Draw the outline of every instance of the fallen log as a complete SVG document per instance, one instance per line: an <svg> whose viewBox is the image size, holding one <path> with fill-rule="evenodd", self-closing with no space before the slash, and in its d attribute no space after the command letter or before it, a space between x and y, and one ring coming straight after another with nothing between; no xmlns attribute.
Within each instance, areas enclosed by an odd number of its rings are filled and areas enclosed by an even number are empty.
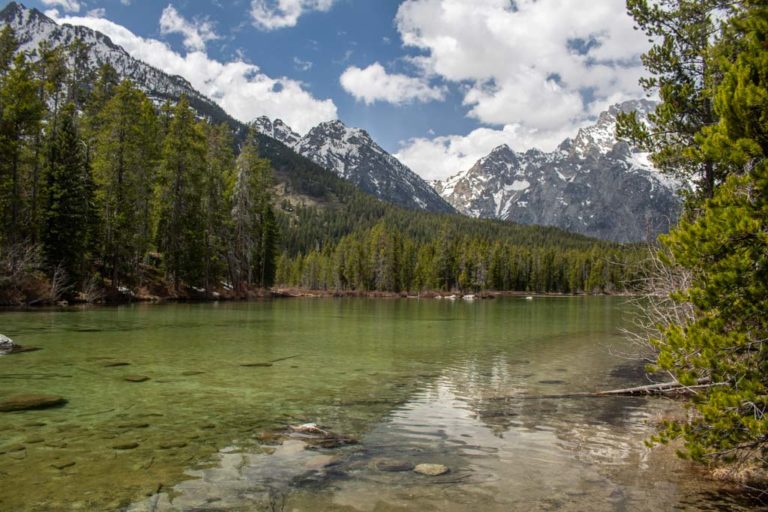
<svg viewBox="0 0 768 512"><path fill-rule="evenodd" d="M698 390L718 386L725 385L725 383L715 383L701 382L701 379L698 384L690 386L685 386L676 381L642 386L589 393L589 395L598 396L643 396L641 395L684 396L694 394Z"/></svg>
<svg viewBox="0 0 768 512"><path fill-rule="evenodd" d="M524 395L500 397L491 398L491 400L524 400L547 399L580 398L593 398L619 396L637 397L647 396L683 397L695 394L697 391L713 387L726 385L728 384L723 382L717 383L711 383L706 379L700 379L697 384L690 386L686 386L676 381L633 387L594 392L581 392L551 395Z"/></svg>

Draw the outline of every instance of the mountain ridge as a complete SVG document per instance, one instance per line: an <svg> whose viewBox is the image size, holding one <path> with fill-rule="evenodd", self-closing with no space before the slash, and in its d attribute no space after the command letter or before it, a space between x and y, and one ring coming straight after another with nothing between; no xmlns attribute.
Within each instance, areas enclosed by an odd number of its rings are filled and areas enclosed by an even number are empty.
<svg viewBox="0 0 768 512"><path fill-rule="evenodd" d="M506 145L498 146L471 167L433 185L437 191L460 212L473 217L492 218L528 224L548 225L603 239L621 242L650 241L674 224L681 206L678 191L686 185L661 174L653 168L646 154L615 138L616 115L621 111L637 111L644 120L655 104L648 100L632 100L611 107L599 115L595 124L583 128L572 138L567 138L552 152L530 149L524 152L516 152Z"/></svg>
<svg viewBox="0 0 768 512"><path fill-rule="evenodd" d="M321 166L350 181L362 190L379 198L411 209L447 213L455 213L454 209L425 181L397 159L378 145L364 129L348 127L340 120L326 121L314 127L302 137L278 118L273 121L263 115L255 120L251 125L260 133L274 138Z"/></svg>

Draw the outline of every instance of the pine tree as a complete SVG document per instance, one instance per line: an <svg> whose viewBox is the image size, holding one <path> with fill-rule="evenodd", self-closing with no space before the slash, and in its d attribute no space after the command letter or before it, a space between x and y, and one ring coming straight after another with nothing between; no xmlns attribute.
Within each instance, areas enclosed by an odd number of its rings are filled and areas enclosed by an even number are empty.
<svg viewBox="0 0 768 512"><path fill-rule="evenodd" d="M113 287L117 287L127 275L137 275L138 265L149 249L151 212L149 198L156 171L155 167L157 160L156 123L153 108L147 97L127 80L116 88L114 96L107 102L100 116L104 120L96 137L96 147L93 164L95 181L98 188L97 199L101 214L101 230L100 237L102 258Z"/></svg>
<svg viewBox="0 0 768 512"><path fill-rule="evenodd" d="M203 185L204 189L202 207L204 219L205 268L204 287L209 290L213 284L224 275L226 268L226 250L229 226L229 199L234 182L233 169L234 171L233 139L231 131L227 125L223 124L216 126L208 126L206 130L207 146L206 167Z"/></svg>
<svg viewBox="0 0 768 512"><path fill-rule="evenodd" d="M23 152L31 137L36 134L45 108L37 96L37 85L30 66L24 54L18 53L13 59L11 67L0 77L0 209L2 213L2 238L12 243L19 241L34 228L22 222L25 192L22 188L24 177Z"/></svg>
<svg viewBox="0 0 768 512"><path fill-rule="evenodd" d="M713 160L700 152L695 136L704 127L716 122L712 99L712 90L717 84L721 74L711 57L713 47L722 36L720 20L733 3L729 0L627 0L627 9L639 27L654 44L642 58L644 64L650 75L641 79L641 84L649 94L658 93L661 102L650 116L651 129L638 122L635 113L619 115L618 134L653 153L651 159L655 166L665 172L696 182L703 198L711 197L717 184L725 177Z"/></svg>
<svg viewBox="0 0 768 512"><path fill-rule="evenodd" d="M182 97L173 112L163 146L159 175L156 203L159 214L157 233L158 247L164 257L166 274L178 290L182 282L194 285L202 283L205 265L204 256L203 216L200 208L205 170L205 136L202 127L198 124L186 98Z"/></svg>
<svg viewBox="0 0 768 512"><path fill-rule="evenodd" d="M68 104L62 109L59 128L49 142L49 150L51 157L45 170L46 186L46 204L44 214L43 247L47 263L50 269L63 269L69 284L77 283L85 274L85 267L89 257L86 252L88 219L92 202L88 192L92 189L90 171L86 161L84 144L78 133L74 104Z"/></svg>
<svg viewBox="0 0 768 512"><path fill-rule="evenodd" d="M242 290L245 285L254 285L265 286L274 279L274 259L276 255L274 245L276 236L272 214L269 188L271 184L271 173L268 161L261 159L258 155L255 143L255 134L251 132L237 160L236 168L235 185L231 196L233 238L230 262L230 272L237 289Z"/></svg>
<svg viewBox="0 0 768 512"><path fill-rule="evenodd" d="M685 440L685 455L704 462L716 460L756 462L766 466L765 452L768 447L768 285L768 107L768 9L762 2L745 2L743 9L729 21L729 28L738 45L718 48L719 54L728 56L720 64L725 74L715 92L715 110L719 122L702 130L697 137L708 157L718 164L731 170L730 176L715 190L713 198L702 205L700 216L684 221L661 241L669 248L674 263L688 269L693 277L690 287L673 294L676 300L690 305L693 315L687 322L669 324L653 342L659 351L658 367L671 373L685 385L709 381L715 385L697 393L692 402L696 412L690 422L670 422L657 439L663 441L680 436Z"/></svg>
<svg viewBox="0 0 768 512"><path fill-rule="evenodd" d="M5 25L0 31L0 75L5 75L10 68L19 46L19 42L13 29L9 25Z"/></svg>

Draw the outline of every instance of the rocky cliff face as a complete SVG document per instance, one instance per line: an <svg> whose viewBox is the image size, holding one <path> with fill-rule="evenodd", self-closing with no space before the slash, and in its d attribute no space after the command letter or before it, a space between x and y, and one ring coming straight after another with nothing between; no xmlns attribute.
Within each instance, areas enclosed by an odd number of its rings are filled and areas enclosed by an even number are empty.
<svg viewBox="0 0 768 512"><path fill-rule="evenodd" d="M639 100L616 105L600 115L595 125L580 130L575 138L565 140L554 152L546 153L534 149L523 153L517 153L505 145L498 147L468 170L435 184L435 189L458 210L470 216L501 219L528 224L550 225L590 236L621 242L652 240L659 233L667 230L676 220L681 204L678 192L683 185L657 172L649 162L647 154L638 152L615 138L616 114L620 111L637 111L642 118L653 109L653 102Z"/></svg>
<svg viewBox="0 0 768 512"><path fill-rule="evenodd" d="M266 116L262 116L253 121L253 126L258 132L271 137L281 142L287 146L292 148L298 143L301 138L299 134L295 132L286 124L280 119L271 120Z"/></svg>
<svg viewBox="0 0 768 512"><path fill-rule="evenodd" d="M369 134L362 129L346 127L341 121L333 121L322 123L312 129L303 137L297 140L298 135L279 120L271 121L267 118L261 117L252 123L257 130L282 142L319 165L352 182L362 190L384 200L412 209L440 212L454 212L453 208L443 199L421 178L373 141Z"/></svg>

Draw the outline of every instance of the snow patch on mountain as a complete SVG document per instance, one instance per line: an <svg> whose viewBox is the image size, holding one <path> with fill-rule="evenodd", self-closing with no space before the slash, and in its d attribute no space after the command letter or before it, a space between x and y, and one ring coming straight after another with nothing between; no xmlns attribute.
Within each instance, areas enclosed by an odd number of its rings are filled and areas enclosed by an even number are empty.
<svg viewBox="0 0 768 512"><path fill-rule="evenodd" d="M364 129L348 127L339 120L324 122L314 127L302 138L283 123L278 129L279 120L271 121L265 117L261 117L254 121L253 125L259 132L279 140L297 152L341 177L349 180L365 191L381 199L413 209L441 212L454 212L453 208L443 199L422 179L376 143Z"/></svg>
<svg viewBox="0 0 768 512"><path fill-rule="evenodd" d="M641 121L647 122L647 116L656 106L645 99L615 105L599 115L595 124L581 129L575 137L564 140L555 151L546 154L536 149L519 154L505 145L499 146L469 169L433 184L436 190L459 211L471 216L502 219L529 224L550 225L605 239L624 242L654 239L659 232L666 231L676 219L681 203L678 192L687 185L657 171L650 162L649 155L632 148L624 142L617 141L615 135L617 113L636 110Z"/></svg>

